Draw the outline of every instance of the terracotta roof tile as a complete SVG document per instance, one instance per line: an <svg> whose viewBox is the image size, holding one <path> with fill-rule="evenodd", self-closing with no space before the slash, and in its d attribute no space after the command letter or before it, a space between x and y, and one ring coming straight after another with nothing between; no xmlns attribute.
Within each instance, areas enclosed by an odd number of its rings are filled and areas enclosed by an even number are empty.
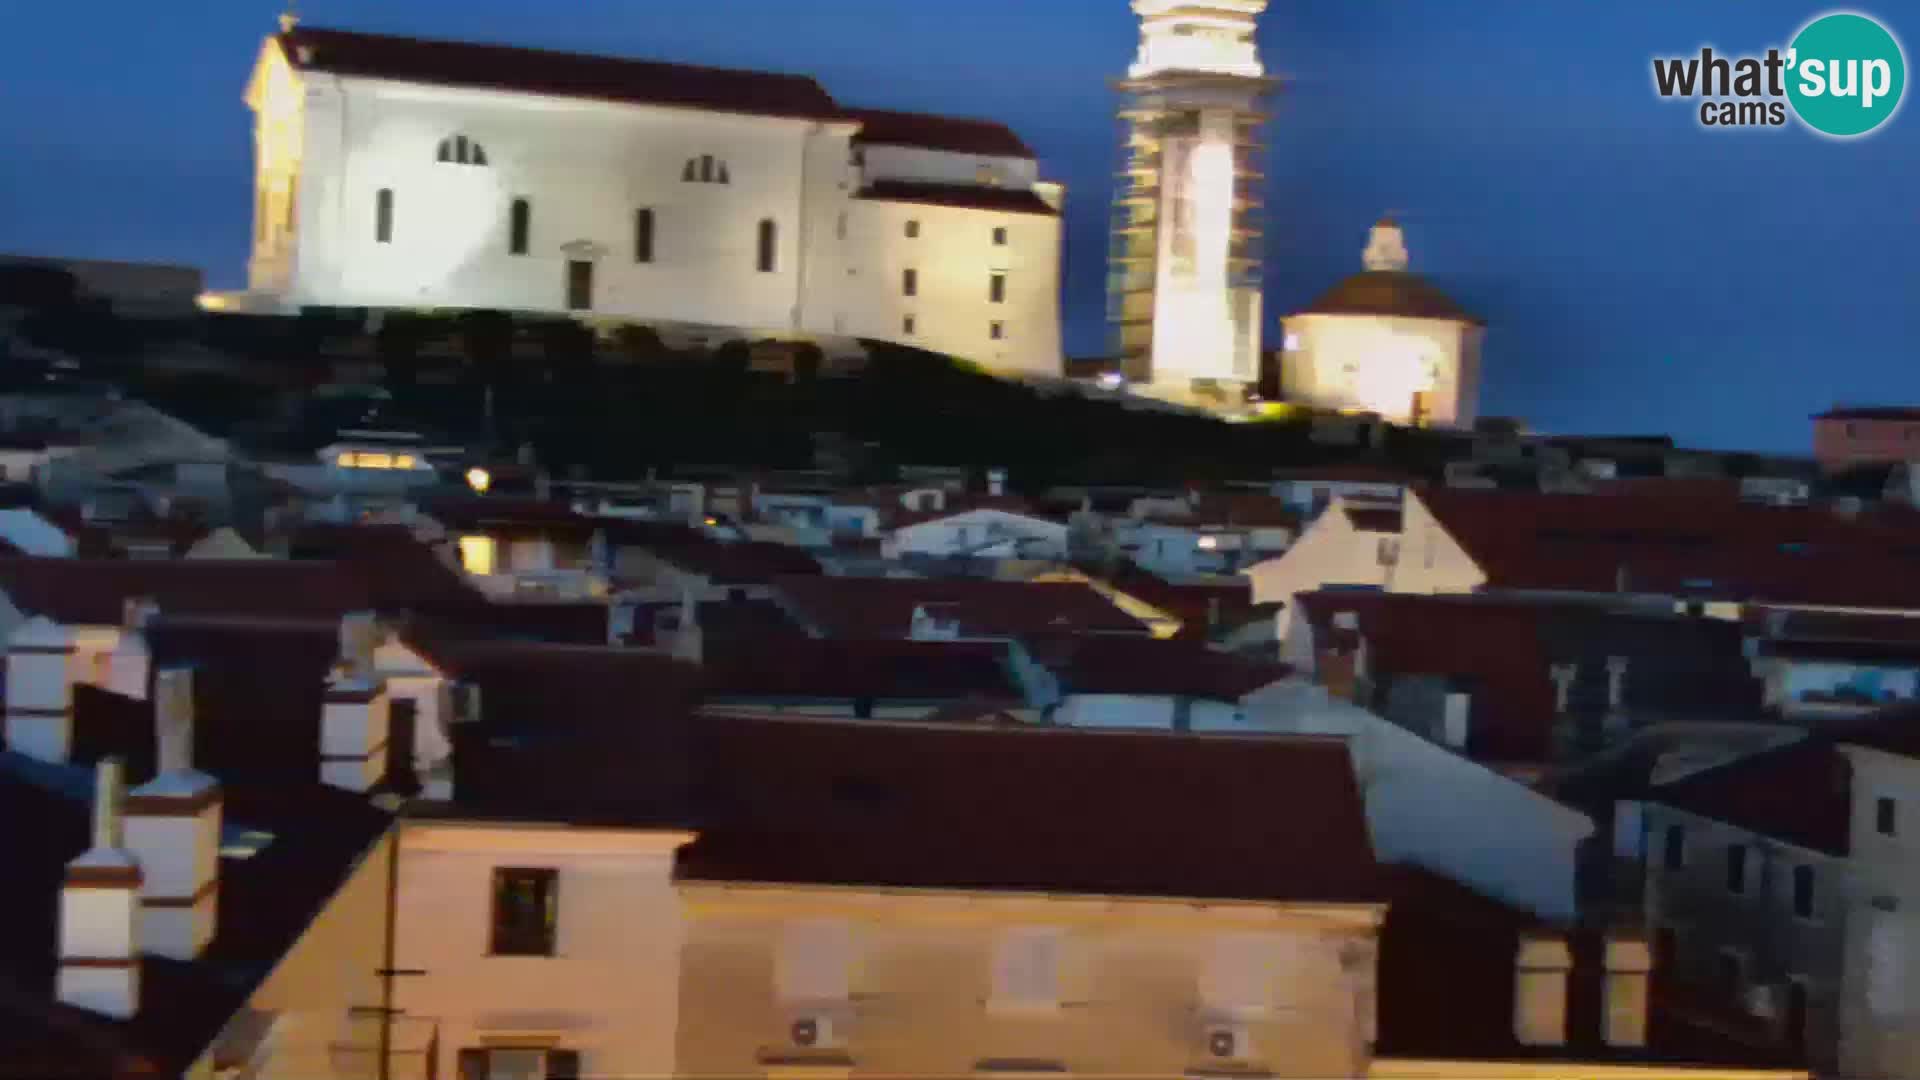
<svg viewBox="0 0 1920 1080"><path fill-rule="evenodd" d="M1852 794L1849 767L1832 740L1817 737L1766 750L1653 789L1648 800L1676 807L1707 818L1810 849L1840 855L1848 853Z"/></svg>
<svg viewBox="0 0 1920 1080"><path fill-rule="evenodd" d="M775 581L775 591L793 614L829 637L877 639L902 638L909 634L915 609L927 604L946 605L945 613L958 620L962 634L974 636L1012 636L1050 632L1146 634L1148 629L1087 585L1075 583L1031 583L962 579L928 579L785 577Z"/></svg>
<svg viewBox="0 0 1920 1080"><path fill-rule="evenodd" d="M1407 271L1378 270L1354 274L1297 313L1304 315L1346 315L1391 316L1454 321L1483 326L1483 320L1468 313L1425 278Z"/></svg>
<svg viewBox="0 0 1920 1080"><path fill-rule="evenodd" d="M811 77L717 68L464 42L420 39L301 26L277 38L297 69L447 86L493 89L625 103L820 120L847 120L847 115Z"/></svg>
<svg viewBox="0 0 1920 1080"><path fill-rule="evenodd" d="M1279 663L1259 661L1211 649L1195 641L1087 635L1048 638L1029 642L1034 658L1058 675L1066 693L1171 696L1235 702L1252 692L1287 677L1291 669Z"/></svg>
<svg viewBox="0 0 1920 1080"><path fill-rule="evenodd" d="M163 611L187 614L259 614L329 617L372 606L372 597L364 582L340 563L259 559L237 560L96 560L20 557L0 559L0 589L22 610L68 624L117 625L123 620L126 599L153 598Z"/></svg>
<svg viewBox="0 0 1920 1080"><path fill-rule="evenodd" d="M945 701L982 698L1002 702L1020 702L1025 698L1012 673L1006 644L999 642L968 642L799 638L744 644L709 655L703 679L709 700L770 699L851 699Z"/></svg>
<svg viewBox="0 0 1920 1080"><path fill-rule="evenodd" d="M869 144L902 146L980 156L1032 159L1037 155L1008 126L994 121L929 114L855 108L847 111L863 125L855 141Z"/></svg>
<svg viewBox="0 0 1920 1080"><path fill-rule="evenodd" d="M1347 747L1335 740L1115 734L1056 729L816 722L712 716L698 725L700 837L682 852L680 872L686 878L932 889L1003 890L1305 902L1372 902L1380 885Z"/></svg>

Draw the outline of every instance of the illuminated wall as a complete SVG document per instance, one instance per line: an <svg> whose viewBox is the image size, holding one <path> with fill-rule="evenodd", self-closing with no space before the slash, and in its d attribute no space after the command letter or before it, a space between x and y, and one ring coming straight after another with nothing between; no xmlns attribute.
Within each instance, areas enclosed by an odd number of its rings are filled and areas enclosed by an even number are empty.
<svg viewBox="0 0 1920 1080"><path fill-rule="evenodd" d="M868 180L885 178L1058 192L1038 182L1035 161L874 146L863 170L852 149L857 124L705 112L293 72L271 41L257 68L247 97L256 114L264 217L294 223L301 243L256 248L251 286L283 306L490 308L544 313L568 311L578 263L591 265L590 313L638 321L701 324L761 333L855 334L948 352L998 368L1059 374L1059 217L877 202L854 197ZM899 270L912 262L922 268L918 302L903 296ZM528 206L525 251L514 251L513 206L520 199ZM762 222L773 222L774 255L770 269L759 260ZM686 164L709 160L714 180L688 182ZM989 297L993 272L1007 274L1002 301ZM298 188L298 200L276 203L274 192ZM904 233L909 219L923 223L918 238ZM995 228L1008 229L1009 244L994 244ZM442 145L457 138L459 152L442 154Z"/></svg>
<svg viewBox="0 0 1920 1080"><path fill-rule="evenodd" d="M1429 426L1470 427L1477 417L1481 328L1452 320L1384 316L1306 314L1285 319L1282 383L1289 401L1332 410L1374 412L1396 423L1412 421L1415 392L1426 394L1430 412L1425 421Z"/></svg>
<svg viewBox="0 0 1920 1080"><path fill-rule="evenodd" d="M1155 395L1183 399L1202 382L1228 389L1257 381L1262 319L1260 266L1265 255L1261 222L1260 99L1272 88L1257 55L1254 26L1266 0L1214 0L1198 3L1167 0L1134 0L1143 25L1140 52L1121 88L1130 96L1121 113L1129 128L1123 178L1116 200L1109 277L1109 318L1124 372Z"/></svg>

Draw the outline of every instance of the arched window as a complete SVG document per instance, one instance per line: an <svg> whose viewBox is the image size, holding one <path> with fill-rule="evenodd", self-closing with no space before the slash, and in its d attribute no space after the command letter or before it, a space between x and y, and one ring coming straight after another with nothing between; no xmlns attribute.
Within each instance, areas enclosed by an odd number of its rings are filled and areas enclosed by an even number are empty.
<svg viewBox="0 0 1920 1080"><path fill-rule="evenodd" d="M524 198L516 198L511 205L510 220L510 254L523 255L528 251L530 236L530 202Z"/></svg>
<svg viewBox="0 0 1920 1080"><path fill-rule="evenodd" d="M636 263L648 263L653 262L655 214L652 208L640 208L635 215L634 250Z"/></svg>
<svg viewBox="0 0 1920 1080"><path fill-rule="evenodd" d="M683 182L730 184L730 173L725 162L716 158L712 155L702 155L688 160L683 169L682 178Z"/></svg>
<svg viewBox="0 0 1920 1080"><path fill-rule="evenodd" d="M763 219L758 226L758 271L764 273L773 273L776 268L777 244L777 224L771 219Z"/></svg>
<svg viewBox="0 0 1920 1080"><path fill-rule="evenodd" d="M437 154L437 162L444 163L478 166L486 166L488 162L483 148L479 142L464 135L455 135L443 139L439 144Z"/></svg>

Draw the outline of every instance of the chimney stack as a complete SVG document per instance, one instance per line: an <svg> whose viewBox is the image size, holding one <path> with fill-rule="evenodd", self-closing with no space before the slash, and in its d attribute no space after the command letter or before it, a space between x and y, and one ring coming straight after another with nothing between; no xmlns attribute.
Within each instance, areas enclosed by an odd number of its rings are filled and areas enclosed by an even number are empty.
<svg viewBox="0 0 1920 1080"><path fill-rule="evenodd" d="M321 781L331 786L364 793L385 777L389 721L389 702L384 683L374 671L373 654L379 630L373 612L360 612L343 616L340 633L340 656L328 681L321 720Z"/></svg>
<svg viewBox="0 0 1920 1080"><path fill-rule="evenodd" d="M127 849L137 858L145 877L140 894L139 942L141 951L179 960L195 959L214 935L217 906L218 866L223 795L217 780L193 768L194 715L192 671L185 669L166 669L155 673L153 691L158 749L156 776L130 793L125 805Z"/></svg>
<svg viewBox="0 0 1920 1080"><path fill-rule="evenodd" d="M44 617L35 617L19 627L8 641L4 738L8 749L45 762L64 763L69 759L72 739L73 659L76 647L71 630Z"/></svg>
<svg viewBox="0 0 1920 1080"><path fill-rule="evenodd" d="M986 475L988 495L992 497L999 497L1004 496L1007 477L1007 471L1003 468L994 468L987 471Z"/></svg>
<svg viewBox="0 0 1920 1080"><path fill-rule="evenodd" d="M59 962L55 994L60 1002L117 1019L131 1019L139 1009L138 915L142 876L140 864L122 845L123 764L118 758L107 758L96 765L91 848L67 865L59 905Z"/></svg>
<svg viewBox="0 0 1920 1080"><path fill-rule="evenodd" d="M1455 689L1448 692L1444 700L1442 724L1443 741L1448 747L1460 750L1466 749L1470 737L1471 711L1471 695L1463 690Z"/></svg>
<svg viewBox="0 0 1920 1080"><path fill-rule="evenodd" d="M158 614L158 606L151 598L128 598L123 605L123 619L118 640L108 660L109 675L107 689L122 696L139 700L146 700L151 669L151 656L144 629Z"/></svg>
<svg viewBox="0 0 1920 1080"><path fill-rule="evenodd" d="M1577 666L1573 664L1553 664L1548 671L1555 688L1555 709L1557 715L1565 715L1570 709L1570 692L1577 675Z"/></svg>
<svg viewBox="0 0 1920 1080"><path fill-rule="evenodd" d="M1609 935L1605 948L1605 988L1604 1041L1609 1047L1642 1048L1647 1045L1649 994L1653 959L1651 947L1645 936L1637 933L1615 933Z"/></svg>
<svg viewBox="0 0 1920 1080"><path fill-rule="evenodd" d="M1624 707L1625 683L1629 665L1629 658L1622 656L1612 656L1607 659L1608 689L1608 705L1611 710L1619 710Z"/></svg>
<svg viewBox="0 0 1920 1080"><path fill-rule="evenodd" d="M1532 932L1522 936L1517 949L1514 991L1514 1035L1523 1046L1564 1046L1567 1036L1569 974L1572 964L1570 949L1562 936L1549 932Z"/></svg>

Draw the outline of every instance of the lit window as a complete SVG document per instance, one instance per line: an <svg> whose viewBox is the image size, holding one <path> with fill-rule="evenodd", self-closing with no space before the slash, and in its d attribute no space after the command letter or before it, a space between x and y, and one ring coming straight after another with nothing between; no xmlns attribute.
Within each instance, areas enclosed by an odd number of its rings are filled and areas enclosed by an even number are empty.
<svg viewBox="0 0 1920 1080"><path fill-rule="evenodd" d="M992 234L992 241L995 246L1007 246L1009 233L1007 228L1003 226L994 228Z"/></svg>
<svg viewBox="0 0 1920 1080"><path fill-rule="evenodd" d="M772 273L776 270L777 247L777 224L771 219L764 219L759 223L758 237L757 269L763 273Z"/></svg>
<svg viewBox="0 0 1920 1080"><path fill-rule="evenodd" d="M437 161L443 163L478 166L486 166L488 163L486 155L480 143L463 135L455 135L442 140L438 145Z"/></svg>
<svg viewBox="0 0 1920 1080"><path fill-rule="evenodd" d="M995 321L990 324L990 338L993 340L1004 340L1005 336L1005 324L999 321Z"/></svg>
<svg viewBox="0 0 1920 1080"><path fill-rule="evenodd" d="M650 208L640 208L635 215L634 250L636 263L649 263L653 261L654 243L655 212Z"/></svg>
<svg viewBox="0 0 1920 1080"><path fill-rule="evenodd" d="M917 238L920 234L920 222L917 220L908 220L905 224L904 230L906 238Z"/></svg>
<svg viewBox="0 0 1920 1080"><path fill-rule="evenodd" d="M990 302L998 304L1005 302L1006 294L1007 275L1001 271L991 274L990 281Z"/></svg>
<svg viewBox="0 0 1920 1080"><path fill-rule="evenodd" d="M376 242L383 244L392 243L394 211L394 195L392 189L382 188L377 192L376 203Z"/></svg>
<svg viewBox="0 0 1920 1080"><path fill-rule="evenodd" d="M400 470L410 470L416 467L416 458L411 455L406 455L402 454L394 457L392 461L392 468Z"/></svg>
<svg viewBox="0 0 1920 1080"><path fill-rule="evenodd" d="M510 254L523 255L528 252L530 237L530 201L524 198L517 198L512 202L510 214Z"/></svg>
<svg viewBox="0 0 1920 1080"><path fill-rule="evenodd" d="M918 278L916 269L909 268L902 271L902 285L903 295L910 297L918 296Z"/></svg>
<svg viewBox="0 0 1920 1080"><path fill-rule="evenodd" d="M483 535L462 536L457 544L463 567L468 573L479 576L489 576L496 572L497 560L497 545L493 538Z"/></svg>

